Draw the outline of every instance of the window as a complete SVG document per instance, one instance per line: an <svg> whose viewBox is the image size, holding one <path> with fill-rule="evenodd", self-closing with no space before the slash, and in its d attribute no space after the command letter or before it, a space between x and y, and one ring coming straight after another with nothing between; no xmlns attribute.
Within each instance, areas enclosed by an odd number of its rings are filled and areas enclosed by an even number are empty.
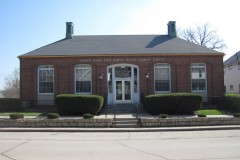
<svg viewBox="0 0 240 160"><path fill-rule="evenodd" d="M134 67L134 93L137 93L138 91L138 77L137 68Z"/></svg>
<svg viewBox="0 0 240 160"><path fill-rule="evenodd" d="M38 93L41 94L53 94L54 92L54 66L52 65L42 65L38 66Z"/></svg>
<svg viewBox="0 0 240 160"><path fill-rule="evenodd" d="M230 71L232 69L232 65L229 65L228 68Z"/></svg>
<svg viewBox="0 0 240 160"><path fill-rule="evenodd" d="M80 64L75 66L75 93L83 93L90 94L91 92L91 82L92 80L91 65Z"/></svg>
<svg viewBox="0 0 240 160"><path fill-rule="evenodd" d="M109 89L109 93L113 93L113 89L112 76L112 68L109 68L108 71L108 82L109 86L108 84L109 88L107 89Z"/></svg>
<svg viewBox="0 0 240 160"><path fill-rule="evenodd" d="M191 67L191 82L192 90L193 92L202 91L206 91L206 65L204 64L192 64Z"/></svg>
<svg viewBox="0 0 240 160"><path fill-rule="evenodd" d="M155 64L154 69L154 78L155 92L170 92L171 89L170 84L170 65L168 64Z"/></svg>
<svg viewBox="0 0 240 160"><path fill-rule="evenodd" d="M230 90L233 90L234 88L234 86L232 85L230 85Z"/></svg>

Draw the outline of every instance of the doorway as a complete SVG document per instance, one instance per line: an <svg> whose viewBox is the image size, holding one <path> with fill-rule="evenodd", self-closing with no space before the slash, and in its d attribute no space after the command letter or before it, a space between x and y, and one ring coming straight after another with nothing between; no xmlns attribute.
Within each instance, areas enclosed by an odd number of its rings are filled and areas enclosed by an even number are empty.
<svg viewBox="0 0 240 160"><path fill-rule="evenodd" d="M115 87L116 86L115 92L117 93L115 93L116 97L115 97L116 102L121 103L131 102L131 81L129 80L117 80L115 81L116 83Z"/></svg>

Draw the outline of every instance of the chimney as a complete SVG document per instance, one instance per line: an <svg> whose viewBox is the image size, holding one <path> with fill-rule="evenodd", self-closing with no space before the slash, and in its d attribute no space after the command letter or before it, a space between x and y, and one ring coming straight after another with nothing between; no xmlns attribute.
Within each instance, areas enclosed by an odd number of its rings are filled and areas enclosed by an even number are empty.
<svg viewBox="0 0 240 160"><path fill-rule="evenodd" d="M168 35L172 38L176 38L177 37L176 32L176 24L175 26L176 21L169 21L167 25L168 25Z"/></svg>
<svg viewBox="0 0 240 160"><path fill-rule="evenodd" d="M73 36L73 23L71 22L66 22L66 39L71 39Z"/></svg>

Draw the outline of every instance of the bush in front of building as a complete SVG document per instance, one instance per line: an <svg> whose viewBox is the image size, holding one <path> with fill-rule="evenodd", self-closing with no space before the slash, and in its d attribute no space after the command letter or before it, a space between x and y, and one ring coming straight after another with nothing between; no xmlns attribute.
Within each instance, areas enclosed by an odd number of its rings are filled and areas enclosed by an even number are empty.
<svg viewBox="0 0 240 160"><path fill-rule="evenodd" d="M13 113L9 115L10 119L23 119L24 117L25 116L21 113Z"/></svg>
<svg viewBox="0 0 240 160"><path fill-rule="evenodd" d="M63 95L58 95L56 98L56 106L58 110L59 114L64 115L82 115L86 113L89 113L95 115L98 113L103 105L104 101L104 99L102 96L96 95L84 95L66 94L61 94Z"/></svg>
<svg viewBox="0 0 240 160"><path fill-rule="evenodd" d="M150 95L145 98L145 107L151 114L156 115L161 114L159 113L174 114L193 114L193 112L199 109L202 103L203 98L202 97L201 95L192 93L172 93L168 94L160 94Z"/></svg>
<svg viewBox="0 0 240 160"><path fill-rule="evenodd" d="M223 105L224 109L235 112L239 112L240 110L240 94L225 94L223 98Z"/></svg>
<svg viewBox="0 0 240 160"><path fill-rule="evenodd" d="M48 119L57 119L61 116L57 113L48 113L47 116Z"/></svg>
<svg viewBox="0 0 240 160"><path fill-rule="evenodd" d="M3 112L10 112L14 111L12 112L21 111L22 109L21 104L21 100L18 98L0 98L0 111Z"/></svg>

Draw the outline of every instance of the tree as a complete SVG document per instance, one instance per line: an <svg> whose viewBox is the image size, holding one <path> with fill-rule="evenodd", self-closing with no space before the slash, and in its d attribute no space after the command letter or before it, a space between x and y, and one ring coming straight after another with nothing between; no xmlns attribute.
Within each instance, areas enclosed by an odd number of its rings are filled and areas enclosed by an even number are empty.
<svg viewBox="0 0 240 160"><path fill-rule="evenodd" d="M179 32L179 37L186 40L202 46L207 48L221 51L226 48L226 46L223 40L217 35L217 31L212 29L210 24L207 23L202 26L197 25L195 29L191 28L192 27L185 29L180 29Z"/></svg>
<svg viewBox="0 0 240 160"><path fill-rule="evenodd" d="M19 69L15 68L15 69L12 74L5 78L5 86L3 91L2 92L3 96L6 98L19 98L20 96L20 82Z"/></svg>

